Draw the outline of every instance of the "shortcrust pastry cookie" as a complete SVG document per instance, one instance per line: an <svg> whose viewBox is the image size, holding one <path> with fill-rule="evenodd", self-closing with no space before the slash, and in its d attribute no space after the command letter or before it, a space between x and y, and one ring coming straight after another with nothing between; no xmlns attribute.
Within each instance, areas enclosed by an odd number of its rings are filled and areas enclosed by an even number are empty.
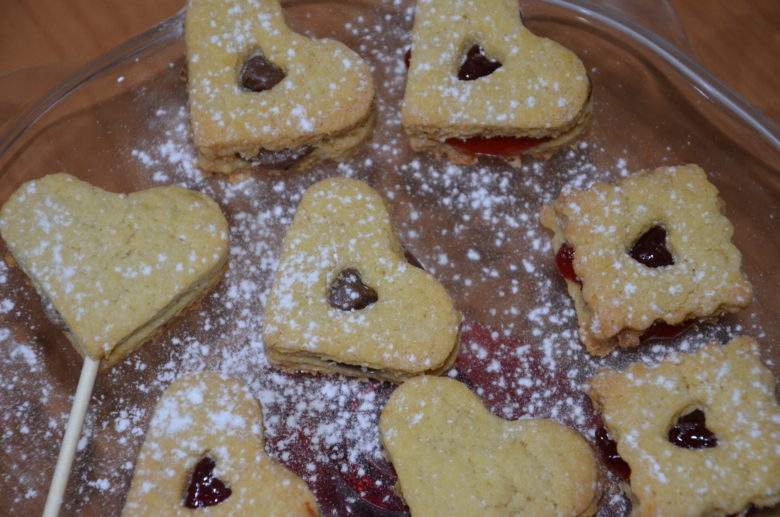
<svg viewBox="0 0 780 517"><path fill-rule="evenodd" d="M130 491L122 516L185 516L196 515L193 510L212 516L254 515L312 517L319 515L317 503L306 483L285 467L274 462L265 452L263 442L263 417L261 407L243 384L215 373L201 372L183 377L167 388L157 406L138 459Z"/></svg>
<svg viewBox="0 0 780 517"><path fill-rule="evenodd" d="M478 153L499 156L518 166L522 154L544 155L550 154L571 143L588 129L592 115L591 85L584 66L575 54L554 41L534 35L523 25L518 4L515 0L421 0L417 2L413 31L411 55L402 113L402 121L413 150L444 152L452 162L467 164L474 162Z"/></svg>
<svg viewBox="0 0 780 517"><path fill-rule="evenodd" d="M738 337L726 345L710 344L693 354L672 354L655 367L636 363L622 373L605 369L589 381L589 394L598 410L602 410L604 423L617 445L617 451L630 468L630 483L623 486L633 501L633 517L662 516L736 515L749 505L768 506L780 502L780 408L775 399L774 378L768 369L761 364L757 343L749 337Z"/></svg>
<svg viewBox="0 0 780 517"><path fill-rule="evenodd" d="M423 373L439 373L451 367L457 354L460 316L444 288L428 273L407 263L384 202L379 194L362 181L344 178L332 178L320 182L309 188L302 199L285 239L278 269L265 309L265 339L269 360L284 369L305 369L399 382L406 378Z"/></svg>
<svg viewBox="0 0 780 517"><path fill-rule="evenodd" d="M298 162L337 156L360 143L370 131L374 86L368 64L342 43L331 40L313 40L293 32L285 23L278 0L260 0L253 2L234 0L191 0L186 17L185 38L187 50L189 105L194 143L197 149L199 166L205 170L224 173L253 169L283 170Z"/></svg>
<svg viewBox="0 0 780 517"><path fill-rule="evenodd" d="M65 174L54 174L23 184L8 200L0 213L0 230L13 257L32 281L50 318L59 323L80 355L102 361L104 368L112 365L139 347L169 320L206 294L220 279L227 259L228 243L228 225L217 204L208 196L176 186L160 187L125 195L110 193Z"/></svg>
<svg viewBox="0 0 780 517"><path fill-rule="evenodd" d="M566 277L568 290L575 303L581 340L592 355L604 355L616 348L637 346L642 336L653 324L678 325L696 318L707 318L746 307L751 300L752 287L741 270L741 254L731 242L733 227L723 213L723 204L714 185L709 182L704 171L696 165L665 167L632 175L613 185L598 183L589 190L569 190L542 211L541 223L554 232L553 244L559 269Z"/></svg>
<svg viewBox="0 0 780 517"><path fill-rule="evenodd" d="M394 392L380 415L380 429L384 447L398 475L400 489L414 516L530 516L553 515L564 516L593 515L600 497L599 469L592 450L581 435L554 421L545 419L504 420L491 414L476 395L458 381L449 378L421 376L407 381Z"/></svg>

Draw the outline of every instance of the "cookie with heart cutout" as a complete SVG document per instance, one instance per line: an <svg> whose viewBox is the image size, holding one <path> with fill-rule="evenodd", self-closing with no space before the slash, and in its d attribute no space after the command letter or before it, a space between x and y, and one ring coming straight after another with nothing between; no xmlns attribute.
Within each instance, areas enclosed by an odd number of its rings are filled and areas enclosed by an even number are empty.
<svg viewBox="0 0 780 517"><path fill-rule="evenodd" d="M338 156L360 143L370 133L375 89L368 64L358 55L342 43L328 39L314 40L295 33L286 24L278 0L247 2L235 0L191 0L186 16L185 37L187 53L189 104L192 132L200 167L208 171L223 173L259 169L278 171L286 169L297 163Z"/></svg>
<svg viewBox="0 0 780 517"><path fill-rule="evenodd" d="M123 510L122 516L178 516L193 515L193 510L207 508L207 514L215 516L268 515L311 517L319 515L317 502L306 483L286 468L272 460L264 450L262 408L243 383L212 372L199 372L182 377L167 388L157 405L137 461L130 491Z"/></svg>
<svg viewBox="0 0 780 517"><path fill-rule="evenodd" d="M168 321L207 293L220 279L226 263L228 248L228 225L218 205L206 195L176 186L154 188L125 195L107 192L66 174L54 174L23 184L7 201L0 212L0 231L15 261L29 277L40 296L49 318L61 326L79 353L101 361L104 367L111 366L142 345Z"/></svg>
<svg viewBox="0 0 780 517"><path fill-rule="evenodd" d="M512 0L421 0L417 2L412 37L412 48L402 112L402 122L413 150L445 153L452 162L464 164L473 163L478 155L498 156L513 165L519 165L522 154L542 155L549 154L569 145L588 129L592 116L591 84L584 66L574 53L554 41L533 34L523 25L517 1Z"/></svg>
<svg viewBox="0 0 780 517"><path fill-rule="evenodd" d="M579 326L580 339L589 353L600 356L608 354L617 347L635 347L648 340L681 333L695 322L714 318L747 307L752 299L752 287L742 269L741 253L730 240L735 229L724 213L724 205L716 187L708 180L706 172L697 165L689 164L643 171L627 176L613 185L597 183L585 190L565 189L555 201L542 209L541 223L553 232L553 246L559 271L565 277L568 291L574 302Z"/></svg>
<svg viewBox="0 0 780 517"><path fill-rule="evenodd" d="M388 211L381 196L364 182L346 178L334 178L321 181L308 189L302 199L284 241L280 262L265 308L265 340L269 361L285 369L302 369L387 380L397 382L422 373L439 373L449 368L457 356L460 315L447 292L432 275L408 263L392 225Z"/></svg>
<svg viewBox="0 0 780 517"><path fill-rule="evenodd" d="M605 427L617 444L611 461L618 455L627 463L623 469L628 477L622 487L633 503L632 517L666 516L671 517L714 515L747 515L751 505L757 507L772 506L780 503L780 408L775 397L776 383L771 371L762 364L758 342L747 336L738 336L725 345L718 343L706 344L693 353L671 353L658 364L633 363L622 372L604 368L589 380L586 389L596 409L602 412Z"/></svg>
<svg viewBox="0 0 780 517"><path fill-rule="evenodd" d="M573 516L594 514L600 497L600 472L593 451L581 435L557 422L546 419L505 420L491 414L476 395L458 381L445 377L422 376L406 381L392 395L380 415L380 430L384 448L398 475L400 489L413 515L438 516L529 516L550 515Z"/></svg>

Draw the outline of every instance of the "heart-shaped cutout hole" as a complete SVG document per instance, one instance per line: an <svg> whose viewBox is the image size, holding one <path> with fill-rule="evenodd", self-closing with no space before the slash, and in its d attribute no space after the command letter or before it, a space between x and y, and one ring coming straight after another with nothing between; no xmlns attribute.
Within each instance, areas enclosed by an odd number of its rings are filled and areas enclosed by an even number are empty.
<svg viewBox="0 0 780 517"><path fill-rule="evenodd" d="M477 44L473 44L468 50L463 58L457 74L459 80L464 81L469 81L478 79L489 75L502 66L501 62L488 57L481 46Z"/></svg>
<svg viewBox="0 0 780 517"><path fill-rule="evenodd" d="M217 505L232 495L232 489L221 480L214 475L214 470L217 463L210 457L205 455L195 466L189 480L183 504L188 508L194 509Z"/></svg>
<svg viewBox="0 0 780 517"><path fill-rule="evenodd" d="M674 265L674 259L672 254L668 247L667 240L667 231L663 226L655 225L642 234L632 245L629 254L633 259L650 268L656 268Z"/></svg>
<svg viewBox="0 0 780 517"><path fill-rule="evenodd" d="M682 448L693 449L712 448L718 445L717 437L706 426L706 414L700 409L696 409L679 417L675 424L668 430L668 440L673 444Z"/></svg>
<svg viewBox="0 0 780 517"><path fill-rule="evenodd" d="M331 285L328 297L328 301L332 307L345 311L360 310L378 301L378 296L376 291L372 288L364 283L360 272L354 268L346 268L339 273Z"/></svg>
<svg viewBox="0 0 780 517"><path fill-rule="evenodd" d="M240 73L240 83L242 87L250 91L259 92L270 90L279 83L287 76L284 70L272 62L268 60L262 51L255 51L247 60L244 64Z"/></svg>

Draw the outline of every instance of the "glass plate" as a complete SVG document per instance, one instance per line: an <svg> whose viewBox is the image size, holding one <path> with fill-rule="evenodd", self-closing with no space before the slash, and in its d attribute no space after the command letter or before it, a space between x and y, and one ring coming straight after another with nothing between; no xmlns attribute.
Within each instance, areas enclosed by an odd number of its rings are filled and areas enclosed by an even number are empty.
<svg viewBox="0 0 780 517"><path fill-rule="evenodd" d="M761 340L764 358L777 378L780 373L779 270L780 130L671 45L636 24L585 2L528 1L521 4L526 23L534 32L565 44L583 59L592 79L596 110L592 130L581 144L548 160L529 160L517 171L489 158L464 168L409 150L398 118L405 77L404 59L414 8L412 2L326 1L286 1L284 10L291 27L310 36L338 38L372 63L377 87L378 123L370 140L352 157L278 175L257 174L243 182L201 175L194 163L187 116L181 13L98 60L58 86L14 123L0 144L0 203L25 181L62 170L111 191L128 192L172 182L206 192L219 202L231 225L230 268L220 286L196 308L170 324L157 340L98 378L65 498L64 515L119 515L154 405L167 384L185 373L205 369L220 371L247 382L264 407L267 452L310 482L326 515L402 515L406 508L393 491L394 473L383 457L376 426L379 412L393 388L392 384L279 372L267 364L262 338L263 308L283 237L303 190L321 178L342 175L365 179L386 197L403 243L447 288L465 316L462 353L451 375L470 385L494 413L505 418L551 417L581 431L592 442L598 420L580 387L600 366L623 368L632 361L656 361L672 350L694 350L705 342L747 333ZM734 242L743 251L744 268L756 288L752 308L697 328L674 340L616 352L601 360L588 357L577 340L573 307L554 268L549 234L539 226L540 206L553 200L565 184L584 187L598 180L613 180L640 169L691 162L701 164L720 190L735 229ZM37 295L19 270L0 263L0 414L4 423L0 448L0 508L15 516L41 513L80 370L81 358L43 314ZM630 507L610 474L600 515L626 515Z"/></svg>

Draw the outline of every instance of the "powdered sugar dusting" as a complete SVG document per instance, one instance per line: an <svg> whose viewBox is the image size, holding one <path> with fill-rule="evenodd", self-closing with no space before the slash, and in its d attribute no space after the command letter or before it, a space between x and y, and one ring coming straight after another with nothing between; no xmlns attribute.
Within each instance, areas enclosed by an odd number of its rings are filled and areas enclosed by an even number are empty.
<svg viewBox="0 0 780 517"><path fill-rule="evenodd" d="M469 382L494 413L505 418L551 417L592 437L595 426L589 401L581 392L582 381L604 366L622 368L634 360L658 360L672 350L693 351L705 341L747 331L761 340L761 328L728 320L719 325L704 325L671 343L655 344L594 360L584 352L576 333L575 314L563 284L554 271L549 234L538 224L541 205L551 202L565 185L578 188L625 175L637 165L602 148L594 137L545 161L529 160L517 171L487 158L472 166L457 166L426 155L411 153L401 128L399 110L404 87L403 53L408 46L414 6L388 4L371 11L355 4L342 25L320 30L316 36L337 36L371 63L377 86L377 125L370 140L354 156L281 175L256 175L241 182L203 176L196 166L182 84L173 73L162 93L142 95L135 101L146 125L121 157L140 185L180 184L213 195L229 219L231 244L228 270L218 289L150 344L98 379L64 509L71 514L118 514L125 494L155 405L165 387L186 373L210 369L244 381L263 406L266 450L312 485L327 515L370 514L376 503L392 504L392 491L380 493L371 505L360 498L377 493L377 483L359 484L360 477L384 460L377 427L379 413L393 385L335 377L283 373L268 365L263 340L263 309L276 267L284 234L306 187L330 176L358 177L369 182L387 199L401 241L449 291L467 320L462 359L448 375ZM5 423L1 448L5 463L0 480L12 514L42 507L81 363L65 339L42 317L37 298L19 271L0 264L0 339L6 352L0 358L4 376L0 388L0 413ZM625 515L629 509L615 482L611 484L599 515ZM310 21L302 15L297 28L308 29ZM24 468L30 464L52 467L35 470Z"/></svg>

